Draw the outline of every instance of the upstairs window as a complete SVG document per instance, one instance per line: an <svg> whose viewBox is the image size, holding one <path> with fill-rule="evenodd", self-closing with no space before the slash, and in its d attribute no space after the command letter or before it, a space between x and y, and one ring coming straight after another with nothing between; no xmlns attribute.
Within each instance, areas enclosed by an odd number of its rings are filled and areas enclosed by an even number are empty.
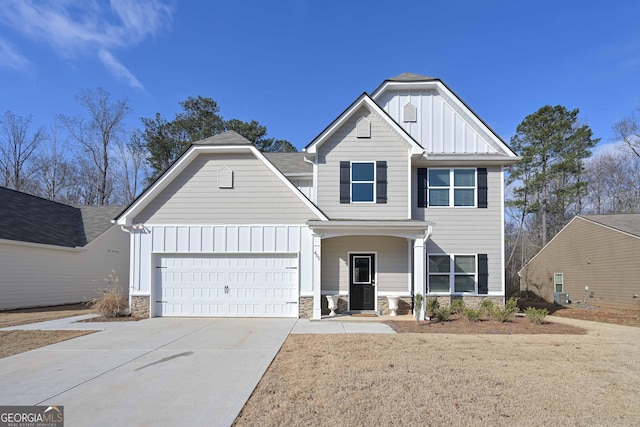
<svg viewBox="0 0 640 427"><path fill-rule="evenodd" d="M356 162L340 161L340 204L359 203L368 203L387 204L387 161Z"/></svg>
<svg viewBox="0 0 640 427"><path fill-rule="evenodd" d="M428 187L427 198L429 207L440 207L463 206L474 207L476 204L476 169L429 169L427 185Z"/></svg>
<svg viewBox="0 0 640 427"><path fill-rule="evenodd" d="M353 162L351 165L351 202L374 202L375 192L375 162Z"/></svg>

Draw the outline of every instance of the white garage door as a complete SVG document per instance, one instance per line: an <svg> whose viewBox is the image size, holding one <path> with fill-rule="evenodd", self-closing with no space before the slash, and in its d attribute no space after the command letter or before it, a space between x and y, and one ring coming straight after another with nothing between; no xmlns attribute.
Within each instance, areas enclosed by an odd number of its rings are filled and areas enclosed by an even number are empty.
<svg viewBox="0 0 640 427"><path fill-rule="evenodd" d="M298 317L298 260L295 254L272 254L230 255L226 254L213 256L175 255L158 256L156 260L156 316L224 316L247 317Z"/></svg>

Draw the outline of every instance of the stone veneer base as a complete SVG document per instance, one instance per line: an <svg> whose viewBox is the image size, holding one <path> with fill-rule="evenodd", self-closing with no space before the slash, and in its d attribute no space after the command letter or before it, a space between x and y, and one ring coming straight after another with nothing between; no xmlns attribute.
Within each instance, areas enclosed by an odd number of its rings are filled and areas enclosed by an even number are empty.
<svg viewBox="0 0 640 427"><path fill-rule="evenodd" d="M131 296L131 316L146 318L150 317L150 296Z"/></svg>

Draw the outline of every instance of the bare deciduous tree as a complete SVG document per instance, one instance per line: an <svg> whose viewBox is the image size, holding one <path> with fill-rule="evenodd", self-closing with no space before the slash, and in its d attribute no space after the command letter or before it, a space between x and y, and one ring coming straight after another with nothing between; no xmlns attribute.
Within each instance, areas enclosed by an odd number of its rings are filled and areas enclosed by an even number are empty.
<svg viewBox="0 0 640 427"><path fill-rule="evenodd" d="M46 138L43 128L39 128L32 132L30 130L32 118L31 115L24 117L13 114L11 111L6 111L0 118L0 170L5 186L20 191L34 191L31 179L35 170L31 164L32 157L39 144Z"/></svg>
<svg viewBox="0 0 640 427"><path fill-rule="evenodd" d="M110 202L109 198L113 189L113 181L110 168L111 148L125 137L125 133L123 123L130 110L126 99L112 101L109 93L100 87L95 90L80 90L76 96L76 100L85 108L88 118L77 116L59 116L69 132L70 137L85 151L88 164L83 165L87 180L96 187L87 193L86 203L104 205Z"/></svg>
<svg viewBox="0 0 640 427"><path fill-rule="evenodd" d="M614 135L617 139L623 142L629 150L637 156L640 157L640 118L637 114L634 113L613 125Z"/></svg>
<svg viewBox="0 0 640 427"><path fill-rule="evenodd" d="M140 131L136 131L131 134L130 140L126 143L120 142L117 145L119 168L117 175L118 187L116 203L128 204L132 202L141 190L142 185L149 177L146 159L148 153L142 140Z"/></svg>

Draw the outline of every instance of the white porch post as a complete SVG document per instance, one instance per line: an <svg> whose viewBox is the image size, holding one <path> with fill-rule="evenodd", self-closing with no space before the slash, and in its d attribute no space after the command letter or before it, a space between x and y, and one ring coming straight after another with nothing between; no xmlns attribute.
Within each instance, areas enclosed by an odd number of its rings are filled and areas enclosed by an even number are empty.
<svg viewBox="0 0 640 427"><path fill-rule="evenodd" d="M315 234L313 236L313 308L312 319L317 320L321 319L321 244L321 237Z"/></svg>
<svg viewBox="0 0 640 427"><path fill-rule="evenodd" d="M425 275L426 271L425 248L425 238L416 238L413 242L414 285L414 295L418 293L422 294L424 298L426 294L425 284L426 286Z"/></svg>

